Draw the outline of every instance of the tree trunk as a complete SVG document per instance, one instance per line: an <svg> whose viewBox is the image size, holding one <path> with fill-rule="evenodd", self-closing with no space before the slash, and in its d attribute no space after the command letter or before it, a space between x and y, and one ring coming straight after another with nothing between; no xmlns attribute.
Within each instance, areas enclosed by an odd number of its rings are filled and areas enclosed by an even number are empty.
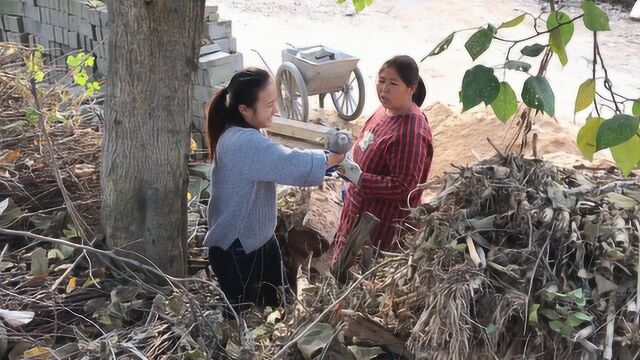
<svg viewBox="0 0 640 360"><path fill-rule="evenodd" d="M162 270L172 275L182 276L186 274L187 204L186 197L188 182L187 164L189 149L189 127L192 115L191 105L193 84L197 68L199 41L204 13L204 0L149 0L127 1L107 0L110 36L108 41L109 59L101 179L103 197L102 204L104 230L110 247L125 250L121 254L130 257L134 251L152 261Z"/></svg>

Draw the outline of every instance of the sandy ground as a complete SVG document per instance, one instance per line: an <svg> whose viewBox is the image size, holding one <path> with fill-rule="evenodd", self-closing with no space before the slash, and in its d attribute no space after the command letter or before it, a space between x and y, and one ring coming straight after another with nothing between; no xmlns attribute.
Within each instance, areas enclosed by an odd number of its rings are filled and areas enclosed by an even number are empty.
<svg viewBox="0 0 640 360"><path fill-rule="evenodd" d="M365 78L366 103L363 115L355 124L361 124L378 105L374 84L378 68L387 59L396 54L408 54L419 60L452 31L491 24L498 25L526 11L538 15L546 4L532 0L470 0L460 1L438 0L374 0L374 5L355 15L350 0L340 6L333 0L207 0L212 4L219 4L221 17L233 20L233 32L246 66L265 66L255 50L263 56L268 66L275 72L281 63L281 50L287 47L287 43L300 46L323 44L361 58L359 65ZM473 64L463 45L472 31L457 34L450 48L442 54L421 63L421 73L427 84L428 94L425 106L436 104L439 110L442 103L453 112L445 117L442 111L427 111L440 150L444 161L457 160L448 158L444 153L463 151L463 161L478 157L482 151L470 151L480 138L486 144L485 135L492 134L497 137L509 129L480 106L470 114L459 115L458 93L464 72ZM557 146L557 152L577 154L574 143L579 123L588 115L588 111L578 114L576 125L573 119L573 108L578 86L591 75L592 35L578 19L573 39L568 47L569 64L563 68L557 58L553 59L547 75L556 95L556 123L552 119L536 129L539 133L542 145L549 148L541 153L554 153L553 143ZM628 20L628 14L609 9L612 31L599 35L602 52L616 91L630 97L640 97L640 23ZM326 109L320 111L316 98L310 100L310 120L327 124L346 125L338 119L330 101ZM503 43L494 43L491 48L475 62L490 66L502 63L506 47ZM499 31L501 37L518 40L530 34L532 26L523 24L516 28ZM508 71L505 79L514 85L515 93L520 93L526 74ZM577 15L582 10L570 4L566 10L570 15ZM546 43L548 39L544 36L532 42ZM533 72L537 71L538 60L533 60ZM451 144L437 138L457 140ZM481 126L484 132L470 130ZM465 124L464 119L476 119ZM506 75L499 71L498 78Z"/></svg>

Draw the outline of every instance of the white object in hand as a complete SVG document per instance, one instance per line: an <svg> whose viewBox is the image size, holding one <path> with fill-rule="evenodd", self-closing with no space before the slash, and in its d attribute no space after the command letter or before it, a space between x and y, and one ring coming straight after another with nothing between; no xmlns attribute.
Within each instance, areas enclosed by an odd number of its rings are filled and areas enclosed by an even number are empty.
<svg viewBox="0 0 640 360"><path fill-rule="evenodd" d="M337 171L342 177L347 179L350 182L357 186L358 186L360 177L361 177L362 171L358 164L356 164L348 155L337 167Z"/></svg>

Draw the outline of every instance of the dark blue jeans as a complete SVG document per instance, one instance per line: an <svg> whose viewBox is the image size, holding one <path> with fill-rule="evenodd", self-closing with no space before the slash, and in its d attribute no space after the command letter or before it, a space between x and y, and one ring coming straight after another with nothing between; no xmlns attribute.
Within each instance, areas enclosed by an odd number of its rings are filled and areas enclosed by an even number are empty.
<svg viewBox="0 0 640 360"><path fill-rule="evenodd" d="M238 310L246 310L251 303L261 306L269 306L276 307L282 304L282 287L285 281L281 258L281 254L278 242L274 236L259 249L247 254L244 250L239 240L235 240L226 251L216 246L209 248L209 259L212 269L219 281L222 290L232 305L239 305Z"/></svg>

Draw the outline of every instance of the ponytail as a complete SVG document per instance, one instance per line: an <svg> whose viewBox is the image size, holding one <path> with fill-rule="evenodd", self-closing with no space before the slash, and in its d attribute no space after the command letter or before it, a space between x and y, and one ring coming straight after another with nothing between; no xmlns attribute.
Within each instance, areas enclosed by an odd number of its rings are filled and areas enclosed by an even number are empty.
<svg viewBox="0 0 640 360"><path fill-rule="evenodd" d="M412 96L412 100L418 107L422 106L423 103L426 97L426 87L424 82L422 78L420 76L419 78L416 89L413 94Z"/></svg>
<svg viewBox="0 0 640 360"><path fill-rule="evenodd" d="M218 142L221 136L227 127L228 114L227 97L229 93L228 88L224 86L213 98L208 107L207 116L207 123L206 132L208 143L208 157L210 161L214 161Z"/></svg>
<svg viewBox="0 0 640 360"><path fill-rule="evenodd" d="M239 110L239 105L244 105L250 108L254 108L258 100L259 94L268 84L271 79L270 74L264 70L251 67L242 70L234 74L231 78L228 85L220 90L213 98L209 104L206 116L207 121L208 156L210 161L215 161L217 145L222 135L229 127L233 126L250 127Z"/></svg>

